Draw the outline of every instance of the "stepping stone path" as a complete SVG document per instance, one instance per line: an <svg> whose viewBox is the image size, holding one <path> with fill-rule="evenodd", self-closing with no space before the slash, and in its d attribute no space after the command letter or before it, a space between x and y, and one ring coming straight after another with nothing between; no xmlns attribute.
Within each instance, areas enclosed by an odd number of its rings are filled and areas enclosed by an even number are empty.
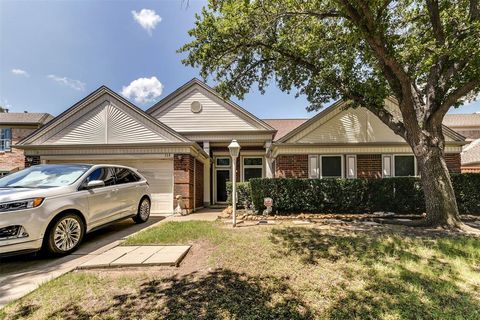
<svg viewBox="0 0 480 320"><path fill-rule="evenodd" d="M126 267L149 266L159 265L162 266L178 266L188 252L191 246L164 246L152 245L150 246L117 246L87 261L78 267L78 269L106 268L111 267Z"/></svg>

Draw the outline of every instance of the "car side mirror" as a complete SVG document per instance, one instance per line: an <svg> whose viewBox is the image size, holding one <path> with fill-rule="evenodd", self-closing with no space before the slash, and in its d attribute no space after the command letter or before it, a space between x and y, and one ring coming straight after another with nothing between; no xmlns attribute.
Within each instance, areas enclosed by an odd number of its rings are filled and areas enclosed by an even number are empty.
<svg viewBox="0 0 480 320"><path fill-rule="evenodd" d="M86 189L92 189L96 188L103 187L105 186L105 182L101 180L92 180L87 183Z"/></svg>

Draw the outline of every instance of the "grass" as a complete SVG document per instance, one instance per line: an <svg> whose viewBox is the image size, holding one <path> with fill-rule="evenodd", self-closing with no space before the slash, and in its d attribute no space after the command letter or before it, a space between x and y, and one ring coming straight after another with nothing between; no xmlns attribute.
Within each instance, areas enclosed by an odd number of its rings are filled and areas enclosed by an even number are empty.
<svg viewBox="0 0 480 320"><path fill-rule="evenodd" d="M171 221L162 224L159 228L151 228L133 236L128 238L123 244L126 245L151 244L181 244L192 243L197 240L202 239L208 240L217 243L225 232L219 228L215 228L216 222L198 221L191 221L179 222Z"/></svg>
<svg viewBox="0 0 480 320"><path fill-rule="evenodd" d="M167 244L192 243L193 249L179 269L154 268L138 270L128 269L71 273L45 284L34 292L5 308L0 316L6 319L242 319L480 319L480 239L452 234L420 233L415 230L397 226L327 226L323 225L297 226L289 224L245 227L233 230L215 222L190 221L165 223L128 239L128 244L142 244L163 243Z"/></svg>

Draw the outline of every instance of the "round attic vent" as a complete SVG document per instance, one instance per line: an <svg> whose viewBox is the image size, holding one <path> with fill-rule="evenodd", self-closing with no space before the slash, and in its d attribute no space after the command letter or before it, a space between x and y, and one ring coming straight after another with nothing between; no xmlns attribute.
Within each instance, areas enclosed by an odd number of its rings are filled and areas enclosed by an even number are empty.
<svg viewBox="0 0 480 320"><path fill-rule="evenodd" d="M198 101L193 101L191 104L191 110L193 113L197 113L201 112L202 108L202 106L200 102Z"/></svg>

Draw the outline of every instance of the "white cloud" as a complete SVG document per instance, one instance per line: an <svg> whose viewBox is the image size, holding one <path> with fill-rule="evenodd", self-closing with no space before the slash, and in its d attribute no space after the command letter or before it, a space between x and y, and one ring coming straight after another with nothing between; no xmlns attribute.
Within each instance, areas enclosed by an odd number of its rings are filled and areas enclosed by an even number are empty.
<svg viewBox="0 0 480 320"><path fill-rule="evenodd" d="M163 90L163 84L154 76L150 78L140 78L133 81L127 86L124 86L121 91L122 95L129 99L134 99L135 102L140 103L144 103L149 102L153 100L161 95Z"/></svg>
<svg viewBox="0 0 480 320"><path fill-rule="evenodd" d="M133 10L132 13L134 20L144 29L151 35L151 33L155 28L158 23L161 22L162 18L158 15L157 15L155 11L150 9L143 9L138 12Z"/></svg>
<svg viewBox="0 0 480 320"><path fill-rule="evenodd" d="M30 76L28 72L24 70L16 68L15 68L11 70L11 73L15 75L21 76L28 77Z"/></svg>
<svg viewBox="0 0 480 320"><path fill-rule="evenodd" d="M81 91L85 90L85 83L82 82L78 80L72 79L66 77L62 77L55 75L51 74L46 77L48 78L63 85L64 85L76 90Z"/></svg>

